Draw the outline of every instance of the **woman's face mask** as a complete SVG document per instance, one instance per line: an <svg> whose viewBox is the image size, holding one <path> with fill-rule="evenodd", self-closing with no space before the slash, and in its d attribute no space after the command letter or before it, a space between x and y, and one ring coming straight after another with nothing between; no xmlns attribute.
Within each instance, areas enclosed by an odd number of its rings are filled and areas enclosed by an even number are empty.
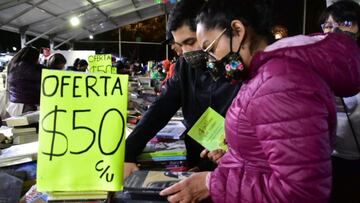
<svg viewBox="0 0 360 203"><path fill-rule="evenodd" d="M247 77L247 72L245 68L244 67L241 57L239 53L240 52L241 44L239 46L238 50L235 52L232 51L232 36L230 36L230 52L224 56L224 57L219 60L218 60L208 51L214 48L215 43L216 44L217 44L221 37L226 31L226 29L224 29L215 39L215 40L203 51L207 53L207 60L208 58L207 66L212 76L215 81L224 76L225 78L229 80L230 83L235 84L241 81L246 77Z"/></svg>

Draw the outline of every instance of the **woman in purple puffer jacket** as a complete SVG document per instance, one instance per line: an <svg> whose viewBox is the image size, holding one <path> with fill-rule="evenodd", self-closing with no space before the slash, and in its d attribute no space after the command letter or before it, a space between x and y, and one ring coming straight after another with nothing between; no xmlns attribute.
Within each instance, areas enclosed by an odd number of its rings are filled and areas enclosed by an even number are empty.
<svg viewBox="0 0 360 203"><path fill-rule="evenodd" d="M336 113L334 96L352 96L360 91L360 50L351 38L341 33L298 36L284 39L269 45L267 39L268 29L268 7L265 0L209 0L198 17L197 35L200 45L209 54L208 66L214 75L225 74L231 82L242 80L243 84L227 113L225 122L226 138L229 149L221 159L215 172L204 172L198 173L162 191L160 195L168 195L169 202L195 202L210 197L213 202L280 203L324 203L328 201L331 189L331 157L336 125Z"/></svg>

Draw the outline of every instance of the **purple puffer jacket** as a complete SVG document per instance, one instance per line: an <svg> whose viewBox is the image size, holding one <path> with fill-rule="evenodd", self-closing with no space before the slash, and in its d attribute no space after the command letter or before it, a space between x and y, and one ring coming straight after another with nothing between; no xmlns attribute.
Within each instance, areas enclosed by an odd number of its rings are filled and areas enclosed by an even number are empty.
<svg viewBox="0 0 360 203"><path fill-rule="evenodd" d="M234 100L226 115L226 137L229 148L228 152L223 156L218 167L210 176L210 192L213 202L234 203L238 202L255 203L320 203L327 202L331 191L331 159L332 145L335 137L336 117L335 105L333 95L342 96L350 96L360 91L360 51L356 44L348 37L342 34L328 34L330 35L298 36L279 41L254 56L250 68L253 74L250 80L245 83Z"/></svg>

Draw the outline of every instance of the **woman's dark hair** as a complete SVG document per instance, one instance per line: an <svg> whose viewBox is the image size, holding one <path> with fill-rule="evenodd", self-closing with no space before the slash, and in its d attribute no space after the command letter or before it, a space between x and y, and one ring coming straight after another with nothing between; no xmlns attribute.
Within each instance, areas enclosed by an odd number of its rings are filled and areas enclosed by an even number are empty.
<svg viewBox="0 0 360 203"><path fill-rule="evenodd" d="M181 27L185 25L189 26L190 30L196 32L196 22L195 24L196 17L199 12L205 1L203 0L183 0L179 2L178 2L172 10L169 15L168 26L168 32L174 31Z"/></svg>
<svg viewBox="0 0 360 203"><path fill-rule="evenodd" d="M76 58L73 64L74 67L76 68L79 64L80 58Z"/></svg>
<svg viewBox="0 0 360 203"><path fill-rule="evenodd" d="M81 59L78 64L80 67L85 66L89 65L88 64L88 62L86 60L82 59Z"/></svg>
<svg viewBox="0 0 360 203"><path fill-rule="evenodd" d="M23 48L17 53L15 55L10 62L10 64L15 64L21 62L25 62L31 64L37 64L38 60L39 60L39 56L40 52L34 47L29 46Z"/></svg>
<svg viewBox="0 0 360 203"><path fill-rule="evenodd" d="M357 3L353 1L347 0L342 0L337 2L336 2L330 6L325 9L321 16L319 20L320 24L324 23L328 18L331 15L336 22L352 21L357 23L359 26L360 18L360 5Z"/></svg>
<svg viewBox="0 0 360 203"><path fill-rule="evenodd" d="M231 22L236 19L240 20L245 26L249 26L259 35L266 37L269 42L273 40L273 36L271 33L271 29L273 24L272 7L273 5L271 0L209 0L205 4L197 18L197 23L200 23L204 25L206 29L212 29L216 28L220 29L229 28L225 35L230 36L232 30L230 27Z"/></svg>
<svg viewBox="0 0 360 203"><path fill-rule="evenodd" d="M67 62L65 58L62 54L58 53L53 54L49 59L48 62L48 67L51 68L55 69L64 68L59 66L64 66L66 63Z"/></svg>

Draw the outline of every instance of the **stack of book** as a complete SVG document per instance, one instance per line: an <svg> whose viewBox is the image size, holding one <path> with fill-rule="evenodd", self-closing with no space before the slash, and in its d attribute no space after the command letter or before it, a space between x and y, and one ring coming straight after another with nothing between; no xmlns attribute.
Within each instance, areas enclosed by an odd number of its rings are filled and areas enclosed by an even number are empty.
<svg viewBox="0 0 360 203"><path fill-rule="evenodd" d="M187 155L185 143L182 139L184 133L186 129L184 125L179 121L171 121L157 134L155 138L148 142L142 154L138 155L138 160L140 164L141 169L150 170L157 170L180 171L187 171L186 155Z"/></svg>
<svg viewBox="0 0 360 203"><path fill-rule="evenodd" d="M13 143L14 144L23 144L37 141L38 139L38 135L36 127L38 126L39 118L39 111L34 111L36 112L29 112L22 115L18 116L11 117L3 120L3 124L4 124L9 127L13 127L12 131Z"/></svg>
<svg viewBox="0 0 360 203"><path fill-rule="evenodd" d="M12 129L13 137L13 144L23 144L38 141L38 134L35 127L15 127Z"/></svg>
<svg viewBox="0 0 360 203"><path fill-rule="evenodd" d="M34 142L30 143L17 145L14 145L8 148L2 150L2 154L0 156L0 167L10 166L19 164L29 162L36 160L37 156L38 144L38 142Z"/></svg>

